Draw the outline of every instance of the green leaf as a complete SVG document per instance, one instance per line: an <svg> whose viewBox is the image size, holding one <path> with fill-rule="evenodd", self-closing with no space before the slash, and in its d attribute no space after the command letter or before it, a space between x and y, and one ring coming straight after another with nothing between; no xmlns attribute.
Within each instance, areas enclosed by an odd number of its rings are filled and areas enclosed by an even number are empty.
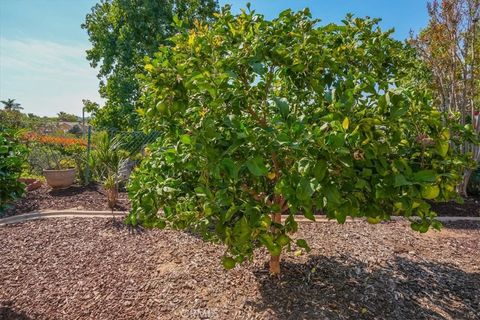
<svg viewBox="0 0 480 320"><path fill-rule="evenodd" d="M281 246L280 246L276 243L274 241L271 235L272 234L262 234L260 238L260 240L265 246L270 253L271 254L275 256L279 256L281 253Z"/></svg>
<svg viewBox="0 0 480 320"><path fill-rule="evenodd" d="M310 199L314 192L314 190L310 181L306 178L302 178L297 187L296 191L296 195L297 199L304 201Z"/></svg>
<svg viewBox="0 0 480 320"><path fill-rule="evenodd" d="M327 170L327 162L324 160L320 160L316 162L316 163L313 170L314 176L320 183L324 178L326 174Z"/></svg>
<svg viewBox="0 0 480 320"><path fill-rule="evenodd" d="M250 64L254 72L260 75L261 75L265 74L267 70L263 65L261 62L254 62Z"/></svg>
<svg viewBox="0 0 480 320"><path fill-rule="evenodd" d="M285 234L281 234L277 237L276 242L279 246L286 246L290 243L291 239Z"/></svg>
<svg viewBox="0 0 480 320"><path fill-rule="evenodd" d="M225 215L224 222L229 222L232 217L238 210L234 203L226 212Z"/></svg>
<svg viewBox="0 0 480 320"><path fill-rule="evenodd" d="M268 170L265 165L262 158L256 157L255 158L248 160L246 163L248 170L255 176L265 176L268 174Z"/></svg>
<svg viewBox="0 0 480 320"><path fill-rule="evenodd" d="M436 178L436 172L432 170L421 170L423 171L419 171L413 174L413 180L416 182L435 182Z"/></svg>
<svg viewBox="0 0 480 320"><path fill-rule="evenodd" d="M223 267L227 270L233 269L235 267L236 263L234 259L230 257L224 256L222 259L222 263Z"/></svg>
<svg viewBox="0 0 480 320"><path fill-rule="evenodd" d="M204 188L200 186L199 186L195 188L194 187L195 192L198 197L206 197L207 195L207 194Z"/></svg>
<svg viewBox="0 0 480 320"><path fill-rule="evenodd" d="M238 179L238 173L240 168L239 168L233 160L229 158L224 158L226 159L222 159L221 164L224 169L228 172L229 177L234 179Z"/></svg>
<svg viewBox="0 0 480 320"><path fill-rule="evenodd" d="M281 99L274 97L276 98L273 98L274 101L279 110L280 114L284 117L288 116L289 110L289 106L287 102L285 100Z"/></svg>
<svg viewBox="0 0 480 320"><path fill-rule="evenodd" d="M337 132L339 133L334 133L328 136L328 144L332 145L333 147L338 148L342 147L345 143L345 133L341 132Z"/></svg>
<svg viewBox="0 0 480 320"><path fill-rule="evenodd" d="M308 245L306 241L303 239L297 239L296 241L296 245L299 247L304 249L308 252L312 251L311 250L311 249Z"/></svg>
<svg viewBox="0 0 480 320"><path fill-rule="evenodd" d="M364 177L368 177L372 176L373 172L371 169L367 168L363 168L362 171L362 176Z"/></svg>
<svg viewBox="0 0 480 320"><path fill-rule="evenodd" d="M395 176L395 182L394 186L397 187L405 186L413 184L411 182L407 181L404 175L400 174Z"/></svg>
<svg viewBox="0 0 480 320"><path fill-rule="evenodd" d="M443 129L440 134L440 135L442 139L442 140L446 141L450 140L450 133L449 129Z"/></svg>
<svg viewBox="0 0 480 320"><path fill-rule="evenodd" d="M362 189L366 187L368 183L367 182L366 180L362 179L358 179L355 185L355 188L360 189Z"/></svg>
<svg viewBox="0 0 480 320"><path fill-rule="evenodd" d="M338 211L335 212L335 217L340 224L344 224L346 222L347 212L345 212L342 210Z"/></svg>
<svg viewBox="0 0 480 320"><path fill-rule="evenodd" d="M316 221L315 218L315 217L312 210L304 210L304 217L312 221Z"/></svg>
<svg viewBox="0 0 480 320"><path fill-rule="evenodd" d="M449 145L448 141L438 141L436 144L436 149L441 156L444 157L447 155L449 149Z"/></svg>
<svg viewBox="0 0 480 320"><path fill-rule="evenodd" d="M235 223L234 230L235 239L238 243L243 244L248 242L250 238L250 227L247 220L245 216L239 220Z"/></svg>
<svg viewBox="0 0 480 320"><path fill-rule="evenodd" d="M340 193L337 188L333 185L327 185L323 187L323 190L328 202L328 204L332 204L335 206L339 205L341 202L341 197Z"/></svg>
<svg viewBox="0 0 480 320"><path fill-rule="evenodd" d="M166 227L166 222L163 220L159 220L155 222L153 226L156 228L163 229Z"/></svg>
<svg viewBox="0 0 480 320"><path fill-rule="evenodd" d="M189 135L185 134L186 135L182 135L181 138L181 142L188 145L191 144L191 139Z"/></svg>
<svg viewBox="0 0 480 320"><path fill-rule="evenodd" d="M378 217L367 217L367 222L371 224L377 224L381 222L382 220L382 218L377 216Z"/></svg>
<svg viewBox="0 0 480 320"><path fill-rule="evenodd" d="M408 107L402 106L403 107L393 108L392 107L391 116L393 118L398 118L406 114L408 110Z"/></svg>
<svg viewBox="0 0 480 320"><path fill-rule="evenodd" d="M411 227L413 230L418 231L422 233L426 233L428 230L429 229L429 225L427 221L423 221L421 222L412 222Z"/></svg>
<svg viewBox="0 0 480 320"><path fill-rule="evenodd" d="M275 250L274 247L275 243L273 239L271 234L267 233L269 234L262 233L260 237L260 240L265 246L271 252Z"/></svg>
<svg viewBox="0 0 480 320"><path fill-rule="evenodd" d="M172 19L173 19L173 24L177 27L181 27L182 25L182 20L179 19L177 14L175 14Z"/></svg>

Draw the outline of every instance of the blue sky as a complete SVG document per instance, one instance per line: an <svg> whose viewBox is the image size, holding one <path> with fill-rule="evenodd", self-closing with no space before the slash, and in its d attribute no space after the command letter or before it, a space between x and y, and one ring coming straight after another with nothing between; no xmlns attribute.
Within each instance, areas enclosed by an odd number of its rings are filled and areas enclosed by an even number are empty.
<svg viewBox="0 0 480 320"><path fill-rule="evenodd" d="M100 102L96 73L85 59L85 51L90 45L85 31L80 28L85 16L96 2L95 0L0 0L0 100L14 98L24 106L25 111L41 115L54 115L60 111L81 115L82 99L89 99ZM382 28L395 28L395 38L406 39L410 30L417 31L426 25L428 18L426 10L426 0L403 0L399 1L381 0L299 0L295 1L251 0L251 8L269 18L273 18L280 12L288 8L299 10L306 7L310 8L314 17L319 18L325 23L338 22L349 12L361 17L368 16L382 18ZM231 0L219 0L221 5L231 3L235 12L244 7L247 1Z"/></svg>

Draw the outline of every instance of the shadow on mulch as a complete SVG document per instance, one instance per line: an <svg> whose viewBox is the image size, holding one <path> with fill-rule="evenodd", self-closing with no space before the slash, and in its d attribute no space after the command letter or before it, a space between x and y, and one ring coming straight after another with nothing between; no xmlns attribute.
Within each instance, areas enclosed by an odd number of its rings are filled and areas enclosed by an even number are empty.
<svg viewBox="0 0 480 320"><path fill-rule="evenodd" d="M5 319L5 320L9 319L16 320L32 320L36 318L28 316L26 314L20 311L17 311L12 308L12 304L11 302L7 302L4 306L0 305L0 319Z"/></svg>
<svg viewBox="0 0 480 320"><path fill-rule="evenodd" d="M91 184L87 186L75 185L73 185L67 188L59 189L52 189L47 193L54 197L68 197L81 195L83 193L87 191L96 192L103 196L103 194L99 185L95 184Z"/></svg>
<svg viewBox="0 0 480 320"><path fill-rule="evenodd" d="M87 186L73 185L64 189L52 189L45 185L38 189L26 193L9 208L2 213L0 213L0 217L6 217L19 214L43 210L57 210L77 208L81 208L85 210L109 210L105 193L101 185L97 184L91 184ZM118 202L114 210L121 211L130 211L130 204L125 190L119 189Z"/></svg>
<svg viewBox="0 0 480 320"><path fill-rule="evenodd" d="M353 318L358 319L384 318L389 319L441 319L445 318L462 319L479 319L480 293L480 273L467 273L451 265L428 262L419 262L400 257L388 268L369 269L367 264L348 256L336 257L314 256L306 263L294 263L287 261L282 262L282 278L273 280L267 273L258 271L256 274L263 300L250 304L258 311L271 310L277 319L308 319L312 318L345 319Z"/></svg>
<svg viewBox="0 0 480 320"><path fill-rule="evenodd" d="M119 218L115 217L112 216L112 218L107 220L104 224L105 228L110 229L112 229L116 231L120 231L127 230L129 234L133 235L142 234L145 232L145 228L139 225L135 226L129 225L126 224L123 218Z"/></svg>
<svg viewBox="0 0 480 320"><path fill-rule="evenodd" d="M433 211L437 213L440 216L469 216L480 217L480 197L476 196L472 196L465 199L463 204L456 203L455 201L445 202L430 202Z"/></svg>

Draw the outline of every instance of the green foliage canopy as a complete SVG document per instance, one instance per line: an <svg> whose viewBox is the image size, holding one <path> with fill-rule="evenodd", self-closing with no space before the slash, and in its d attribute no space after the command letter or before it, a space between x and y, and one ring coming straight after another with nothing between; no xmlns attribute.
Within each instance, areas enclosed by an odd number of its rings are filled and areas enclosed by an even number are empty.
<svg viewBox="0 0 480 320"><path fill-rule="evenodd" d="M212 25L197 23L193 29L172 37L173 47L164 46L146 65L144 113L146 128L159 130L162 134L128 186L133 208L128 218L129 223L157 227L187 228L202 232L209 239L224 242L230 251L223 264L229 268L251 256L254 248L264 245L275 257L292 244L289 234L297 230L296 216L299 212L312 221L316 210L341 223L349 217L365 217L372 223L388 220L393 214L411 219L414 230L425 232L430 226L440 228L428 200L449 200L456 197L455 189L466 161L455 153L456 140L464 138L466 129L462 127L445 129L441 113L432 107L431 98L419 78L421 74L413 51L378 28L377 20L348 17L341 25L318 26L318 21L312 19L308 10L296 13L286 10L272 22L253 12L232 15L227 7ZM289 217L281 224L277 219L280 212ZM309 248L304 240L298 239L297 246Z"/></svg>
<svg viewBox="0 0 480 320"><path fill-rule="evenodd" d="M90 104L90 110L94 116L93 124L97 127L116 129L136 128L138 124L138 117L135 111L135 105L139 95L139 86L135 75L142 71L144 56L152 56L158 49L159 45L168 43L166 39L176 33L176 29L172 25L175 16L191 21L195 19L204 20L211 18L217 7L217 0L103 0L92 8L92 12L88 14L82 28L87 30L92 46L87 52L87 58L92 66L99 69L98 77L100 81L100 94L106 101L104 108Z"/></svg>

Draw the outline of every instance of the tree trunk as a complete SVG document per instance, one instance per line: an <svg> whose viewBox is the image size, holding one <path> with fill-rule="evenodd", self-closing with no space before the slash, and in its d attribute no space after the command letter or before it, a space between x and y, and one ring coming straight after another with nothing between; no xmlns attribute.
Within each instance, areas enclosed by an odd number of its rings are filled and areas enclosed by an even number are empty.
<svg viewBox="0 0 480 320"><path fill-rule="evenodd" d="M279 275L280 273L280 255L277 256L271 255L270 259L269 268L271 274L274 275ZM272 222L276 223L281 224L281 212L277 213L272 214ZM273 235L277 232L277 228L276 228L272 226L271 230Z"/></svg>
<svg viewBox="0 0 480 320"><path fill-rule="evenodd" d="M118 196L118 192L117 187L115 187L106 190L107 196L107 200L109 208L113 211L115 206L117 203Z"/></svg>

